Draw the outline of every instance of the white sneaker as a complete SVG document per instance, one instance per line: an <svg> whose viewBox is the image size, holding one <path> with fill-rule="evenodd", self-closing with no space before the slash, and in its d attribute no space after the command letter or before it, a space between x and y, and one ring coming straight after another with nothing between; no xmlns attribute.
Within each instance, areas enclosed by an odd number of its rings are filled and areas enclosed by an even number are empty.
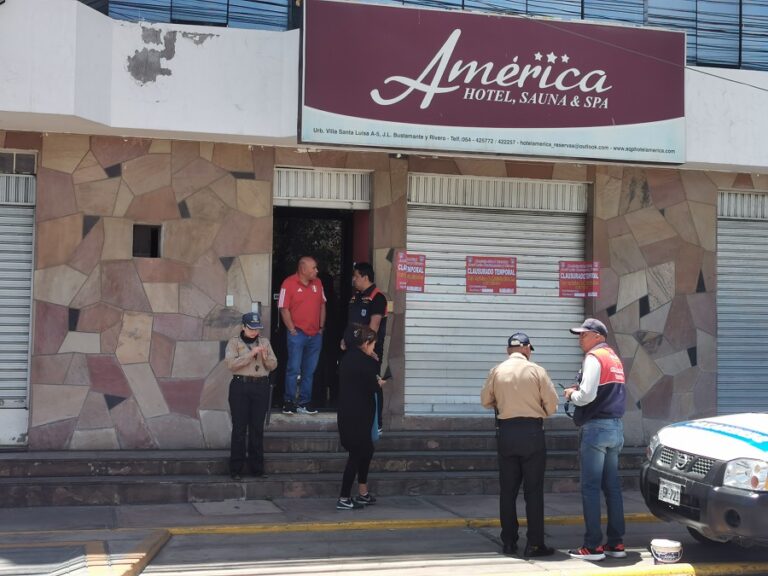
<svg viewBox="0 0 768 576"><path fill-rule="evenodd" d="M297 407L297 413L300 414L314 415L318 413L318 412L311 404L307 404L307 405Z"/></svg>

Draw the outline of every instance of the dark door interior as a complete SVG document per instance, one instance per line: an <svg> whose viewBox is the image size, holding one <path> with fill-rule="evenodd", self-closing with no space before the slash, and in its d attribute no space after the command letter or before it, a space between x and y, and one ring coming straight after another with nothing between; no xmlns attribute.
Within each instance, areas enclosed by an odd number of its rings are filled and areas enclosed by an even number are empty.
<svg viewBox="0 0 768 576"><path fill-rule="evenodd" d="M287 358L285 329L281 322L277 306L279 291L284 278L296 272L298 259L305 255L314 257L318 263L319 273L327 300L327 317L323 340L323 347L313 383L313 403L320 409L334 409L337 390L337 366L340 355L339 340L346 324L347 306L351 294L353 211L275 207L273 215L273 239L271 333L272 343L279 360L279 365L273 376L275 384L273 407L282 406L286 362Z"/></svg>

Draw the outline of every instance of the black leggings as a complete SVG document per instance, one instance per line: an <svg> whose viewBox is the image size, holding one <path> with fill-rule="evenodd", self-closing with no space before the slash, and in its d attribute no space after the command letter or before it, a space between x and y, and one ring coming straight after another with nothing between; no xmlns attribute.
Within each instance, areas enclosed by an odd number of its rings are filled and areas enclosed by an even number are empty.
<svg viewBox="0 0 768 576"><path fill-rule="evenodd" d="M348 448L348 458L343 475L342 485L340 497L345 498L349 498L351 494L351 489L356 476L359 484L366 484L367 482L369 468L374 452L374 448L372 442L366 445L352 447Z"/></svg>

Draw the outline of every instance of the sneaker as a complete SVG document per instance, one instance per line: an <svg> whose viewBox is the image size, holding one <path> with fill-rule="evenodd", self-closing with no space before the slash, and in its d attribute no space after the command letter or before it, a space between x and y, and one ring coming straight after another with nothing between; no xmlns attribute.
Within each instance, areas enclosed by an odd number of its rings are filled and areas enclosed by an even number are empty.
<svg viewBox="0 0 768 576"><path fill-rule="evenodd" d="M553 555L555 553L555 549L551 547L547 546L543 544L539 545L529 545L531 544L525 546L524 555L526 557L544 557Z"/></svg>
<svg viewBox="0 0 768 576"><path fill-rule="evenodd" d="M300 414L314 415L318 413L318 412L311 404L307 404L305 405L300 405L296 410L297 413Z"/></svg>
<svg viewBox="0 0 768 576"><path fill-rule="evenodd" d="M336 510L347 510L360 509L364 507L364 505L359 503L352 499L348 498L338 498L336 505Z"/></svg>
<svg viewBox="0 0 768 576"><path fill-rule="evenodd" d="M372 505L376 503L376 498L372 494L368 493L364 495L359 495L354 497L354 501L363 505Z"/></svg>
<svg viewBox="0 0 768 576"><path fill-rule="evenodd" d="M589 561L600 561L605 559L605 554L602 546L595 548L582 547L578 549L570 550L568 552L571 558L577 558Z"/></svg>
<svg viewBox="0 0 768 576"><path fill-rule="evenodd" d="M615 545L607 545L603 546L603 550L605 555L609 557L616 558L623 558L627 557L626 549L623 543L619 543Z"/></svg>
<svg viewBox="0 0 768 576"><path fill-rule="evenodd" d="M283 404L282 413L285 414L290 415L294 415L297 413L297 409L294 403L292 402L286 402Z"/></svg>

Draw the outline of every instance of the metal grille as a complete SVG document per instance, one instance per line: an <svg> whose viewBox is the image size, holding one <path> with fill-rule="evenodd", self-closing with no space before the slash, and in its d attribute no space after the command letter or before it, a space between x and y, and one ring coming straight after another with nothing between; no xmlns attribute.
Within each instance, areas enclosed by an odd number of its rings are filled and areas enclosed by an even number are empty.
<svg viewBox="0 0 768 576"><path fill-rule="evenodd" d="M659 457L659 462L664 465L670 467L675 458L676 452L673 450L665 446L662 449L661 453Z"/></svg>
<svg viewBox="0 0 768 576"><path fill-rule="evenodd" d="M24 175L0 174L0 204L31 206L35 206L36 180L34 176Z"/></svg>
<svg viewBox="0 0 768 576"><path fill-rule="evenodd" d="M659 464L674 470L680 473L688 473L692 475L703 477L707 475L716 461L713 459L700 457L693 454L675 450L665 446L662 449L658 459ZM675 468L674 464L677 459L679 454L684 454L688 459L689 463L682 469Z"/></svg>
<svg viewBox="0 0 768 576"><path fill-rule="evenodd" d="M768 193L756 191L720 191L718 201L718 214L720 218L728 219L751 220L768 220Z"/></svg>
<svg viewBox="0 0 768 576"><path fill-rule="evenodd" d="M409 203L436 206L488 209L527 210L547 212L587 213L587 185L582 183L558 182L532 180L489 178L426 174L410 174L409 179Z"/></svg>
<svg viewBox="0 0 768 576"><path fill-rule="evenodd" d="M372 173L363 171L331 171L285 168L276 168L274 183L274 206L292 206L322 208L366 210L370 208L372 184Z"/></svg>
<svg viewBox="0 0 768 576"><path fill-rule="evenodd" d="M714 464L715 460L707 458L697 458L694 462L691 468L691 473L697 475L702 476L706 476Z"/></svg>
<svg viewBox="0 0 768 576"><path fill-rule="evenodd" d="M406 325L406 415L475 415L487 413L479 404L479 392L490 368L505 358L506 340L513 331L525 330L537 347L533 359L546 368L554 381L568 384L579 369L583 355L568 329L582 321L584 303L581 299L559 298L559 260L584 260L585 219L583 214L500 210L487 207L436 207L411 204L408 211L407 248L410 252L426 255L426 284L424 293L407 292ZM466 294L464 258L468 255L517 257L517 294ZM434 189L436 196L449 198L426 181L425 175L414 175L410 181L422 190ZM434 179L448 184L454 178L435 175ZM409 196L417 201L425 199L415 192Z"/></svg>
<svg viewBox="0 0 768 576"><path fill-rule="evenodd" d="M720 192L717 247L717 412L723 414L768 410L768 390L765 386L765 352L768 348L768 216L766 202L767 194L750 192L729 192Z"/></svg>

